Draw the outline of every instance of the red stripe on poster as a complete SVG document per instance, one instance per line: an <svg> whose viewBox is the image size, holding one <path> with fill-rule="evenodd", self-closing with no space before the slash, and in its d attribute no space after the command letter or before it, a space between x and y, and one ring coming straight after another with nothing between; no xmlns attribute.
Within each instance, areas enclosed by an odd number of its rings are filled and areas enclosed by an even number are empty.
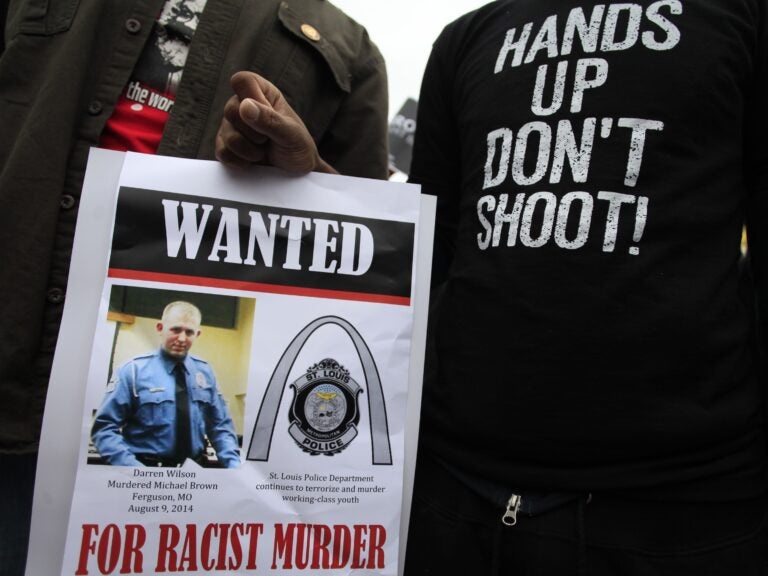
<svg viewBox="0 0 768 576"><path fill-rule="evenodd" d="M128 279L133 280L179 284L248 291L342 300L359 301L409 306L411 302L409 297L390 296L377 294L321 289L316 289L242 281L183 275L110 268L107 275L111 278Z"/></svg>

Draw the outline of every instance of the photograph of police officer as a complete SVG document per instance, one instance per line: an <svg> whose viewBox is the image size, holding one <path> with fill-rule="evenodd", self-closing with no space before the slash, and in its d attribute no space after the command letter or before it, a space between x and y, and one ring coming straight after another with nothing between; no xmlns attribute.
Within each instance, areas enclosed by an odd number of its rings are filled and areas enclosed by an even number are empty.
<svg viewBox="0 0 768 576"><path fill-rule="evenodd" d="M160 320L156 322L154 329L159 340L159 347L152 351L133 357L114 371L101 405L96 413L91 433L93 443L103 463L125 466L181 466L189 459L207 466L206 448L213 447L217 467L234 468L240 466L240 449L232 418L220 391L213 370L207 361L190 354L191 349L201 335L202 314L197 306L185 301L174 301L165 306Z"/></svg>

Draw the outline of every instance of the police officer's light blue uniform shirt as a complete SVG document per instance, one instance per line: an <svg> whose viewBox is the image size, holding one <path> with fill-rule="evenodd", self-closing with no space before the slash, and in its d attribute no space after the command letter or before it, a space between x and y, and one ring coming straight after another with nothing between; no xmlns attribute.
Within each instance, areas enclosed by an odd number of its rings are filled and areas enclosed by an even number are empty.
<svg viewBox="0 0 768 576"><path fill-rule="evenodd" d="M173 458L175 454L176 430L175 367L178 361L159 350L152 354L135 357L117 370L109 384L106 396L96 415L92 431L93 441L101 456L111 465L141 466L135 455L147 455L162 458ZM232 420L217 387L214 374L207 362L187 354L183 360L190 407L192 457L201 454L204 449L204 435L208 436L222 466L229 468L240 466L239 447Z"/></svg>

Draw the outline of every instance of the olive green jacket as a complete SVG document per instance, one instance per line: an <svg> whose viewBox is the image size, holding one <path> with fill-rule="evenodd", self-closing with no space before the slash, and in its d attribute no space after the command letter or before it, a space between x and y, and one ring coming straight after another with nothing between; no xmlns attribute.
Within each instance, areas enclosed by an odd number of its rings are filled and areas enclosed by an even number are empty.
<svg viewBox="0 0 768 576"><path fill-rule="evenodd" d="M0 318L0 452L28 452L36 450L49 375L67 287L67 276L78 206L88 149L98 144L100 134L133 70L164 0L11 0L5 33L6 46L0 61ZM224 105L232 93L228 78L238 70L255 70L278 86L316 139L321 156L342 174L382 178L387 177L387 86L383 59L363 28L325 0L209 0L191 45L181 84L158 153L167 155L211 159Z"/></svg>

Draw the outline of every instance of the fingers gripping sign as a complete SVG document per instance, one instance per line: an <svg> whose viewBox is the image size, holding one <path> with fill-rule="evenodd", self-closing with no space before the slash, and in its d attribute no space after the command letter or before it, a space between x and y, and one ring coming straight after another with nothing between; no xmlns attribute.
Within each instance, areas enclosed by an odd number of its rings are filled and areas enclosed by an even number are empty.
<svg viewBox="0 0 768 576"><path fill-rule="evenodd" d="M279 89L266 79L253 72L238 72L232 76L231 84L235 93L225 105L224 116L216 140L216 156L221 162L234 167L243 167L253 163L271 165L291 172L304 173L312 171L336 173L320 156L313 138L302 121L285 99Z"/></svg>

